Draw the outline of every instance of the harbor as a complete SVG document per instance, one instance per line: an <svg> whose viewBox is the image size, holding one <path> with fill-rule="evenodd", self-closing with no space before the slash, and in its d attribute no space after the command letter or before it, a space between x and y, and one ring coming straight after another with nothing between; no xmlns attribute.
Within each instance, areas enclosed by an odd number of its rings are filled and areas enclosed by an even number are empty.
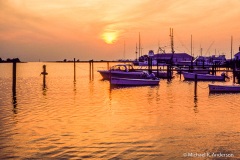
<svg viewBox="0 0 240 160"><path fill-rule="evenodd" d="M40 0L0 0L0 124L0 160L124 160L240 160L240 43L239 0L220 1L216 0L178 1L127 1L117 0L113 1L101 0L82 1L76 0L67 1L63 0L44 1Z"/></svg>
<svg viewBox="0 0 240 160"><path fill-rule="evenodd" d="M197 86L197 94L194 93L194 81L186 81L174 72L174 76L171 80L161 79L158 86L118 87L111 87L108 80L102 80L101 75L96 71L107 68L107 63L94 63L93 70L94 75L90 78L90 63L76 63L76 81L74 81L74 63L30 62L28 63L17 63L16 78L16 94L13 102L12 85L12 63L6 63L0 64L2 69L0 78L1 86L1 114L0 118L1 130L1 159L9 158L14 159L36 159L40 157L44 159L58 158L73 159L170 159L185 159L183 153L222 153L231 154L234 158L239 159L239 127L239 93L209 93L208 84L232 84L232 76L229 72L230 81L222 82L212 82L198 81ZM46 65L46 88L43 88L43 75L39 74L43 72L43 65ZM118 62L109 63L110 67L118 64Z"/></svg>

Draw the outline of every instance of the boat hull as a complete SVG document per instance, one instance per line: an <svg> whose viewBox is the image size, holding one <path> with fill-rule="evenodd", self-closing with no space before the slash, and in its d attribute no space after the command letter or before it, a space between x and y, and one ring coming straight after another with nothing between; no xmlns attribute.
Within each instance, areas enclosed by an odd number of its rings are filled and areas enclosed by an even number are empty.
<svg viewBox="0 0 240 160"><path fill-rule="evenodd" d="M228 93L235 92L240 92L240 86L238 85L219 85L209 84L209 92L213 92L224 93L230 92Z"/></svg>
<svg viewBox="0 0 240 160"><path fill-rule="evenodd" d="M219 76L207 74L197 74L197 80L202 81L225 81L225 76ZM195 80L195 77L196 73L183 72L184 79L187 80Z"/></svg>
<svg viewBox="0 0 240 160"><path fill-rule="evenodd" d="M134 79L124 78L120 78L112 77L110 82L112 86L113 85L129 86L146 86L159 85L160 79Z"/></svg>

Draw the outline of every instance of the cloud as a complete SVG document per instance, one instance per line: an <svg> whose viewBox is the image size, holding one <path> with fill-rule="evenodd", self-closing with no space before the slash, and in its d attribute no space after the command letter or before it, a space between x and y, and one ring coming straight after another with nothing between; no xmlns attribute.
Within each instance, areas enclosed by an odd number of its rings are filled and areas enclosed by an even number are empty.
<svg viewBox="0 0 240 160"><path fill-rule="evenodd" d="M175 35L184 42L188 44L190 35L193 34L197 45L203 41L209 44L214 40L221 41L224 37L232 35L239 40L240 27L239 18L240 20L239 0L218 0L206 1L170 0L166 1L162 0L157 1L149 0L137 1L139 0L123 1L117 0L113 1L97 0L87 1L49 0L4 0L0 1L0 42L1 40L0 49L7 50L2 44L11 44L17 46L11 52L19 53L19 46L24 45L21 49L27 52L27 50L32 51L31 46L49 48L49 50L64 53L64 50L70 50L75 53L79 52L77 48L85 53L91 49L88 48L96 48L99 53L99 57L108 53L110 54L113 50L122 49L121 45L124 39L129 47L133 53L138 39L138 32L141 32L145 52L152 47L157 47L158 40L162 43L169 43L169 28L173 26ZM118 34L118 40L114 46L105 46L101 38L102 33L110 31ZM176 38L176 46L178 45ZM43 51L47 52L47 48ZM107 51L106 47L110 48Z"/></svg>

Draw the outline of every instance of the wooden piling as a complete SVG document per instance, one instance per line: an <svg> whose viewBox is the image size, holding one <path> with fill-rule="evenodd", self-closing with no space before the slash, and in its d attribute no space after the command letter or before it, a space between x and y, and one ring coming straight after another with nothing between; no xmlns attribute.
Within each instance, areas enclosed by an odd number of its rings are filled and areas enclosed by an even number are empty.
<svg viewBox="0 0 240 160"><path fill-rule="evenodd" d="M152 58L149 57L148 60L148 71L150 75L152 72Z"/></svg>
<svg viewBox="0 0 240 160"><path fill-rule="evenodd" d="M234 60L233 67L233 83L235 83L236 71L236 67L235 69L236 65L235 67L235 62Z"/></svg>
<svg viewBox="0 0 240 160"><path fill-rule="evenodd" d="M171 77L171 71L172 73L171 69L171 65L167 65L167 78L170 79L171 79L172 75Z"/></svg>
<svg viewBox="0 0 240 160"><path fill-rule="evenodd" d="M182 70L180 67L180 79L181 81Z"/></svg>
<svg viewBox="0 0 240 160"><path fill-rule="evenodd" d="M47 74L46 69L46 65L43 65L43 73L42 71L43 77L43 87L45 90L46 86L46 76Z"/></svg>
<svg viewBox="0 0 240 160"><path fill-rule="evenodd" d="M214 65L212 65L212 75L214 75Z"/></svg>
<svg viewBox="0 0 240 160"><path fill-rule="evenodd" d="M197 95L197 74L195 74L194 85L194 94L196 98Z"/></svg>
<svg viewBox="0 0 240 160"><path fill-rule="evenodd" d="M74 60L74 82L76 82L76 66L75 57Z"/></svg>
<svg viewBox="0 0 240 160"><path fill-rule="evenodd" d="M16 62L13 62L12 78L12 101L14 109L17 107L16 92L16 69L17 65L16 67Z"/></svg>
<svg viewBox="0 0 240 160"><path fill-rule="evenodd" d="M91 80L91 76L92 70L91 72L92 69L91 60L89 60L89 77Z"/></svg>
<svg viewBox="0 0 240 160"><path fill-rule="evenodd" d="M92 58L92 79L94 79L94 62Z"/></svg>
<svg viewBox="0 0 240 160"><path fill-rule="evenodd" d="M17 65L16 67L16 62L13 62L13 66L12 77L12 89L13 93L16 93L16 69Z"/></svg>

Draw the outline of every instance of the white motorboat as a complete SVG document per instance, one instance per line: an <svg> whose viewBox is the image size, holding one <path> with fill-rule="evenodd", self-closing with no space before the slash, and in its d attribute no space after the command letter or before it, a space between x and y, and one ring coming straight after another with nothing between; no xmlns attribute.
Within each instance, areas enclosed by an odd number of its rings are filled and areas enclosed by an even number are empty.
<svg viewBox="0 0 240 160"><path fill-rule="evenodd" d="M213 84L209 84L209 91L212 92L240 92L240 85L221 85Z"/></svg>
<svg viewBox="0 0 240 160"><path fill-rule="evenodd" d="M222 73L220 76L207 74L199 74L195 73L183 72L184 79L187 80L195 80L195 75L197 75L197 80L204 81L225 81L225 73Z"/></svg>
<svg viewBox="0 0 240 160"><path fill-rule="evenodd" d="M119 65L112 66L110 70L98 70L98 71L101 75L104 78L102 79L106 79L109 80L110 78L111 77L128 78L139 78L139 80L142 76L143 78L144 72L142 71L136 71L131 64L117 64ZM111 73L111 76L110 75Z"/></svg>

